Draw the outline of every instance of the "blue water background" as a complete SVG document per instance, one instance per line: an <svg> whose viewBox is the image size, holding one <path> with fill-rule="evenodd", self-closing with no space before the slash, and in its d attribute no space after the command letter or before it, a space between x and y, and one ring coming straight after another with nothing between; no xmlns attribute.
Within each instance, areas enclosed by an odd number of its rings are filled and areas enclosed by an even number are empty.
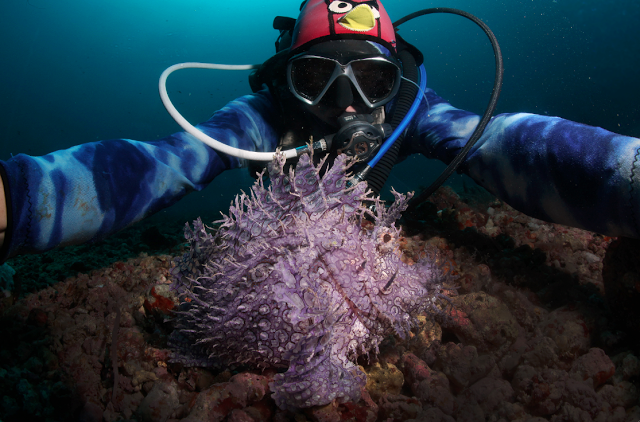
<svg viewBox="0 0 640 422"><path fill-rule="evenodd" d="M161 105L156 81L162 70L175 63L189 61L242 64L262 62L273 54L276 33L271 26L274 15L297 16L300 0L245 1L157 0L4 0L0 5L0 160L18 153L37 155L83 143L112 138L152 140L180 130ZM529 112L558 116L634 136L640 136L640 85L638 69L640 58L640 2L633 0L620 1L542 0L516 1L461 0L441 1L389 0L384 3L393 21L421 8L443 6L463 9L478 16L492 28L502 47L505 66L504 86L496 112ZM473 23L457 16L429 15L403 25L400 33L423 51L430 86L457 107L483 113L493 85L494 59L487 37ZM250 92L246 72L185 70L171 76L168 90L178 109L193 123L203 121L229 100ZM180 218L192 218L205 210L227 210L230 197L253 182L245 170L223 175L202 193L194 193L164 214L175 213ZM437 162L414 156L395 169L389 183L403 191L429 184L445 166Z"/></svg>

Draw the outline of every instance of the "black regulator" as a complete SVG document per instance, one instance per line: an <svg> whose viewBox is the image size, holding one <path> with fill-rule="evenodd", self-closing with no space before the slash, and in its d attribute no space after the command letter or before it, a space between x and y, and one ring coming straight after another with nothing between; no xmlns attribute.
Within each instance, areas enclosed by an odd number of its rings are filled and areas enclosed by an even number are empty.
<svg viewBox="0 0 640 422"><path fill-rule="evenodd" d="M346 113L338 118L338 123L340 128L336 134L325 136L325 140L336 149L338 153L343 153L349 156L365 162L369 160L379 148L387 137L391 135L392 129L391 124L374 124L374 117L369 114Z"/></svg>

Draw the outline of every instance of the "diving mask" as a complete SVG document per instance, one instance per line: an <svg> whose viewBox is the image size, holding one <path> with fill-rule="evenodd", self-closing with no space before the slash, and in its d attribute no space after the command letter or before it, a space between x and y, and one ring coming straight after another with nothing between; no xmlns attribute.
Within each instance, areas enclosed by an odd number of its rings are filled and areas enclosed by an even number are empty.
<svg viewBox="0 0 640 422"><path fill-rule="evenodd" d="M287 68L287 78L290 91L295 97L309 105L317 105L338 77L345 77L349 79L360 95L365 105L370 108L378 107L390 101L396 94L399 88L401 79L401 69L397 63L386 57L374 57L354 59L344 64L334 59L311 54L304 54L290 59Z"/></svg>

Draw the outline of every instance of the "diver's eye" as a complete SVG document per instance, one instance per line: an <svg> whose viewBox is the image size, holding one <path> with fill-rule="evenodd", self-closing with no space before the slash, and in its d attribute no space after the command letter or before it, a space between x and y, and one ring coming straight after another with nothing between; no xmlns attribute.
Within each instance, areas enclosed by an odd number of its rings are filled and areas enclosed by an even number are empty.
<svg viewBox="0 0 640 422"><path fill-rule="evenodd" d="M350 11L353 7L351 4L343 1L333 1L329 6L329 10L334 13L346 13Z"/></svg>

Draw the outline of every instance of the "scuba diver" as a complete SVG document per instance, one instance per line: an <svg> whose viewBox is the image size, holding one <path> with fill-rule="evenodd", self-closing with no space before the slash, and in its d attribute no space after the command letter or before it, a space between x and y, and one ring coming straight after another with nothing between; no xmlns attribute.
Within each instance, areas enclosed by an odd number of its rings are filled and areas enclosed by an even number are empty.
<svg viewBox="0 0 640 422"><path fill-rule="evenodd" d="M384 176L375 174L379 167L390 167L399 159L417 153L449 163L455 160L481 122L480 116L453 107L431 89L417 87L426 80L418 75L423 56L398 35L380 0L308 0L303 3L298 20L279 20L281 35L277 43L279 51L250 76L254 93L233 100L197 127L199 131L228 146L244 151L269 152L306 147L310 140L326 154L346 153L362 159L358 174L376 190L382 187ZM19 254L39 253L61 245L76 244L100 239L171 205L192 190L201 190L225 170L256 165L253 161L208 147L189 132L180 132L152 142L118 139L89 143L37 157L20 154L0 163L0 262ZM519 113L501 114L487 120L483 133L462 157L458 169L500 199L534 218L590 230L607 235L639 238L640 186L638 163L640 155L640 140L555 117ZM392 132L398 139L371 172L371 159ZM414 94L406 97L402 84Z"/></svg>

